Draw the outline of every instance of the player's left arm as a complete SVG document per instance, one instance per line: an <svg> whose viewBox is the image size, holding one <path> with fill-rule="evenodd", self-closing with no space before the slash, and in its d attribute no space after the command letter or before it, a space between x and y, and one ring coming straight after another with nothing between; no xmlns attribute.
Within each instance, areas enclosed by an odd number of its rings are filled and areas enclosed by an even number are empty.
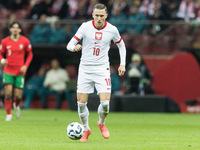
<svg viewBox="0 0 200 150"><path fill-rule="evenodd" d="M118 72L119 76L123 76L124 75L126 71L125 67L126 63L126 49L125 44L118 31L117 28L114 29L115 33L114 31L114 36L113 40L117 46L119 50L120 58L120 65L118 69Z"/></svg>
<svg viewBox="0 0 200 150"><path fill-rule="evenodd" d="M27 70L33 58L32 47L29 41L28 42L26 49L27 57L24 65L21 67L20 72L22 73L26 73Z"/></svg>
<svg viewBox="0 0 200 150"><path fill-rule="evenodd" d="M120 43L116 44L117 45L119 49L120 59L120 65L118 69L119 76L123 76L125 74L126 68L125 70L126 60L126 50L125 45L123 40L121 40Z"/></svg>

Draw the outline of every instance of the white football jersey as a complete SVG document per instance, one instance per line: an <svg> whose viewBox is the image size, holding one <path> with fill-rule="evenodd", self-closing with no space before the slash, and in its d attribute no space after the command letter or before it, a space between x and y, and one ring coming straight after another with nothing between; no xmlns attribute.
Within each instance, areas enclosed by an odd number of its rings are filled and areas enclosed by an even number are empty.
<svg viewBox="0 0 200 150"><path fill-rule="evenodd" d="M82 44L82 48L81 65L102 65L109 64L109 61L108 52L110 48L110 45L112 40L116 43L120 43L122 39L116 27L107 22L105 22L105 26L100 29L97 29L94 24L94 20L90 20L92 21L85 22L82 24L74 36L74 37L77 41L81 41L79 40L83 39Z"/></svg>

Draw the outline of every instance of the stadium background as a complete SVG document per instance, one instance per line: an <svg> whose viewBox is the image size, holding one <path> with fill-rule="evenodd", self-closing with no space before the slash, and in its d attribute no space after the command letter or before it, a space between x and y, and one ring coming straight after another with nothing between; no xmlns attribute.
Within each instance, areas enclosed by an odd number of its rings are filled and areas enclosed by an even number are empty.
<svg viewBox="0 0 200 150"><path fill-rule="evenodd" d="M156 94L154 98L159 100L154 103L151 101L153 106L158 107L159 105L158 101L162 100L163 97L171 100L177 103L180 107L181 112L185 112L200 113L200 106L198 103L192 106L188 106L185 102L189 100L195 100L198 102L200 98L200 76L199 63L200 58L199 49L200 29L198 17L199 5L198 1L191 1L194 6L195 17L189 19L186 17L180 18L175 15L181 4L181 0L174 1L162 0L155 0L150 1L146 0L140 1L136 0L132 1L131 0L107 1L100 0L99 2L105 3L108 7L109 16L107 21L116 25L120 31L127 48L127 64L130 63L131 54L135 52L142 54L144 61L150 70L154 78L153 86ZM46 14L47 23L51 29L55 28L55 23L58 19L63 27L67 24L71 25L74 31L75 31L82 22L91 19L90 8L98 1L62 0L33 0L29 1L24 0L14 1L16 0L4 1L0 1L0 30L2 34L0 34L0 41L4 36L4 30L8 23L8 18L13 14L15 15L15 19L19 21L22 25L24 35L30 38L34 27L40 23L39 18L42 14ZM58 58L61 63L61 66L67 69L70 74L72 79L75 79L77 74L77 68L79 63L80 53L76 54L70 52L65 49L65 47L68 42L69 38L64 41L50 42L50 40L36 42L32 41L34 57L27 74L27 79L31 76L35 74L41 64L48 64L52 58ZM145 16L144 20L130 20L132 6L137 6ZM120 54L116 53L117 48L113 43L111 44L110 57L111 65L117 66ZM130 29L138 25L143 27L143 29L136 32ZM148 10L148 6L154 7L160 10L158 14L151 12L156 9ZM114 10L115 6L124 15L122 16L117 14ZM145 95L143 98L146 100L151 100L152 96ZM117 3L119 2L121 4L119 9ZM121 85L122 92L124 89L123 84ZM66 104L62 107L67 110ZM172 4L176 5L175 8L171 7ZM132 101L134 101L134 97L130 96ZM65 8L64 11L60 8ZM123 78L120 79L123 82ZM142 105L145 105L145 101ZM40 106L34 105L35 107ZM132 111L137 111L133 109Z"/></svg>

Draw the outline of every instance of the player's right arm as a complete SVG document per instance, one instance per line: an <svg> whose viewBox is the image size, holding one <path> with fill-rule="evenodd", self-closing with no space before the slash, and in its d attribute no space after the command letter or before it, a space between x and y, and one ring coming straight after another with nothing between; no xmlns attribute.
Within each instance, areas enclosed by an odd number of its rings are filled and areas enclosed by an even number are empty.
<svg viewBox="0 0 200 150"><path fill-rule="evenodd" d="M77 44L82 38L84 36L84 32L85 24L84 22L79 28L75 35L73 37L68 44L66 48L70 51L75 52L77 52L81 50L82 48L83 47L79 44Z"/></svg>
<svg viewBox="0 0 200 150"><path fill-rule="evenodd" d="M79 44L76 44L79 42L73 37L68 44L67 47L68 50L73 52L77 52L81 50L82 48L83 47Z"/></svg>
<svg viewBox="0 0 200 150"><path fill-rule="evenodd" d="M0 45L0 61L3 66L6 66L8 63L6 58L3 58L5 57L1 54L5 53L6 49L4 40L3 39Z"/></svg>

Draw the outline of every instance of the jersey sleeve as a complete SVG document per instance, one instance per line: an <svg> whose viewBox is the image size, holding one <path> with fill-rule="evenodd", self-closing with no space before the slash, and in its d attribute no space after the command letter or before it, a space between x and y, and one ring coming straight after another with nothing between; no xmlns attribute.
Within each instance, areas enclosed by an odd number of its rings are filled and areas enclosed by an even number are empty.
<svg viewBox="0 0 200 150"><path fill-rule="evenodd" d="M86 31L85 28L86 30L86 25L84 22L79 28L74 36L74 38L78 41L79 41L83 38L84 34L84 31Z"/></svg>
<svg viewBox="0 0 200 150"><path fill-rule="evenodd" d="M5 53L6 51L6 47L5 42L6 41L2 40L0 46L0 51L1 53Z"/></svg>
<svg viewBox="0 0 200 150"><path fill-rule="evenodd" d="M2 53L5 53L6 51L6 47L5 42L6 41L2 40L0 46L0 61L3 57Z"/></svg>
<svg viewBox="0 0 200 150"><path fill-rule="evenodd" d="M75 52L74 49L75 45L83 38L84 34L85 27L85 23L83 23L79 28L78 30L74 36L67 45L66 48L70 51Z"/></svg>
<svg viewBox="0 0 200 150"><path fill-rule="evenodd" d="M119 33L119 32L115 26L115 28L114 36L113 40L118 47L119 48L120 60L120 65L124 65L125 67L126 63L126 48L124 42L121 37Z"/></svg>
<svg viewBox="0 0 200 150"><path fill-rule="evenodd" d="M25 42L26 46L25 50L27 53L27 57L25 62L25 66L28 68L33 58L32 47L32 46L29 39L26 39L26 44Z"/></svg>
<svg viewBox="0 0 200 150"><path fill-rule="evenodd" d="M116 45L117 44L120 43L122 39L117 28L115 26L114 28L113 32L114 30L113 35L113 39L112 39Z"/></svg>
<svg viewBox="0 0 200 150"><path fill-rule="evenodd" d="M32 51L32 46L30 42L31 41L27 39L26 44L26 52Z"/></svg>

